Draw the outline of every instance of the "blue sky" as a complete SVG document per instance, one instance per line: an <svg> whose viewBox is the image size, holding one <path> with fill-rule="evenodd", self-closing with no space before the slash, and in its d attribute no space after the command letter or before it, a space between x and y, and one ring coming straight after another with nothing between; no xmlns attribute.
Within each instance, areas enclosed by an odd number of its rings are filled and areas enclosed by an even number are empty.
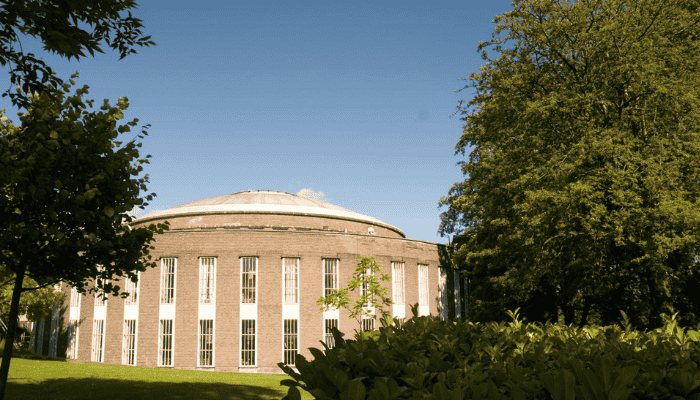
<svg viewBox="0 0 700 400"><path fill-rule="evenodd" d="M459 100L469 100L473 92L455 92L466 85L464 80L483 63L476 49L478 42L490 39L495 15L511 9L510 1L358 2L271 2L142 0L134 15L144 21L144 33L151 36L158 46L138 49L138 53L118 62L118 53L105 50L105 54L72 62L45 53L30 39L22 41L25 50L39 54L64 80L77 70L81 73L76 85L90 85L90 93L83 98L95 100L98 107L106 97L114 105L118 97L127 96L131 104L122 123L137 117L140 125L151 124L141 154L151 154L149 191L158 195L141 214L205 198L249 190L276 190L295 194L302 190L324 193L320 199L378 219L402 229L408 238L444 243L449 239L436 236L442 211L437 204L454 183L464 179L456 163L465 157L453 155L463 122L453 113ZM17 123L16 109L3 97L0 106Z"/></svg>

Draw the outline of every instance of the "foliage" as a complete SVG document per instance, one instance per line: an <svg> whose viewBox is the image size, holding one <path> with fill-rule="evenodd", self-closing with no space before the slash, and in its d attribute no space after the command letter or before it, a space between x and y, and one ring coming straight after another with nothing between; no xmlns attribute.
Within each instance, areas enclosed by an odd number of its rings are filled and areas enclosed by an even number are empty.
<svg viewBox="0 0 700 400"><path fill-rule="evenodd" d="M700 113L700 8L695 0L581 1L550 0L514 0L514 9L494 19L498 24L490 41L478 44L486 63L470 77L468 87L477 93L468 103L457 106L465 123L456 153L471 149L468 162L459 163L467 179L454 185L439 204L449 208L442 215L440 234L454 234L455 263L470 280L470 318L475 321L501 320L500 310L521 307L528 321L558 320L560 313L566 324L584 325L590 320L606 326L619 320L618 307L626 311L637 327L652 328L662 325L661 314L680 311L685 326L700 322L700 272L697 265L700 221Z"/></svg>
<svg viewBox="0 0 700 400"><path fill-rule="evenodd" d="M23 126L13 126L11 122L2 125L0 140L0 213L1 263L14 274L26 268L26 275L40 284L66 282L85 294L87 281L99 276L102 281L117 276L137 277L137 272L156 265L150 261L149 250L154 233L167 227L163 225L133 229L127 224L133 220L128 212L137 207L144 209L147 204L138 194L147 187L148 175L138 178L150 156L139 158L140 139L147 135L146 127L128 143L117 141L118 134L127 132L138 123L137 119L117 127L116 123L128 107L128 99L121 97L114 108L105 101L99 112L87 112L87 106L92 107L93 101L80 99L88 90L87 86L77 90L75 96L65 97L71 86L65 83L62 91L54 91L56 103L46 94L34 96L28 113L19 113ZM102 285L106 293L119 294L120 288L109 281ZM145 200L154 198L151 192Z"/></svg>
<svg viewBox="0 0 700 400"><path fill-rule="evenodd" d="M32 53L24 54L19 34L41 39L45 50L63 57L79 59L86 56L85 51L94 57L94 52L104 53L100 45L103 41L114 50L119 50L121 60L128 55L136 53L133 47L156 45L148 36L142 36L142 20L132 17L131 10L137 9L138 5L132 0L93 0L88 2L76 0L53 1L25 0L8 0L2 2L0 16L0 65L5 66L9 64L12 85L22 85L22 91L17 93L5 92L2 97L9 95L13 103L27 109L30 100L24 94L44 91L46 86L61 87L64 82L54 75L52 69Z"/></svg>
<svg viewBox="0 0 700 400"><path fill-rule="evenodd" d="M343 340L339 331L334 331L336 347L324 350L310 349L314 359L310 361L298 355L295 363L299 373L282 364L277 364L292 378L281 382L289 387L286 399L297 399L301 389L310 393L317 399L549 399L560 400L577 398L587 400L606 398L617 399L669 398L679 396L689 399L700 399L700 332L678 327L675 317L661 316L665 326L652 332L638 332L631 325L581 328L549 323L525 324L518 320L518 310L508 313L513 321L509 323L478 323L444 322L433 316L418 316L415 304L412 318L401 324L381 327L379 341L367 340L358 334L355 340Z"/></svg>
<svg viewBox="0 0 700 400"><path fill-rule="evenodd" d="M380 282L391 282L391 277L382 272L381 265L377 264L373 257L361 256L357 261L353 276L348 282L347 287L332 291L331 295L318 297L317 304L322 312L326 310L343 308L349 310L351 318L355 318L360 324L362 318L371 319L375 318L377 310L380 312L382 321L390 317L390 312L385 310L383 306L391 306L394 302L386 295L387 290ZM356 291L360 289L356 300L351 303L351 294Z"/></svg>
<svg viewBox="0 0 700 400"><path fill-rule="evenodd" d="M14 333L25 276L46 287L63 281L83 293L96 290L86 284L97 277L97 285L104 293L118 295L121 288L111 280L113 276L137 279L137 272L156 265L149 254L154 233L163 231L168 226L163 224L132 228L129 212L135 207L144 208L147 204L140 196L141 190L146 190L148 175L139 177L150 156L139 158L140 141L147 134L146 127L127 144L117 140L119 134L128 133L138 120L116 126L128 106L127 98L121 98L113 108L106 99L99 112L88 111L94 102L80 98L89 91L87 86L77 90L74 96L67 96L74 79L60 90L49 87L43 93L32 96L28 112L19 114L22 126L14 126L10 120L0 125L0 264L15 277L8 327ZM0 400L3 396L12 347L11 341L7 341L0 374ZM150 201L155 194L148 194L145 199Z"/></svg>
<svg viewBox="0 0 700 400"><path fill-rule="evenodd" d="M23 291L20 298L18 313L20 315L25 315L29 321L38 321L49 316L49 312L55 304L62 304L65 300L65 295L61 292L55 290L53 286L41 287L40 289L37 282L30 278L25 278L22 287L27 290ZM12 296L14 288L14 275L4 285L0 287L0 315L3 320L7 321L10 314L10 308Z"/></svg>

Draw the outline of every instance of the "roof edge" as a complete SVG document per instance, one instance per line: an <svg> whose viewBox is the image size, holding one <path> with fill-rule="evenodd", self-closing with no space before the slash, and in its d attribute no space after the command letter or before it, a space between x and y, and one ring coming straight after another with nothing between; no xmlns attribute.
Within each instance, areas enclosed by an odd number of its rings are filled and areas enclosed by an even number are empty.
<svg viewBox="0 0 700 400"><path fill-rule="evenodd" d="M346 213L335 210L321 209L309 207L295 207L296 210L274 210L264 209L256 210L226 209L225 205L209 206L218 209L202 210L201 207L194 207L190 210L181 207L164 210L160 210L154 211L142 217L133 219L130 225L136 225L151 221L173 218L203 215L242 214L290 215L318 217L354 221L380 226L393 231L401 235L403 239L406 239L406 235L401 229L374 218L352 212ZM312 210L298 210L300 208L308 208ZM325 210L315 212L315 210Z"/></svg>

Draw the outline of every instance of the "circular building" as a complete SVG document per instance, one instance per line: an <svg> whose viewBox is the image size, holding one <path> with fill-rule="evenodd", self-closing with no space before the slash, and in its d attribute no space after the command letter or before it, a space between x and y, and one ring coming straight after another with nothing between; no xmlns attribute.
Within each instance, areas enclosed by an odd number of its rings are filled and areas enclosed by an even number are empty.
<svg viewBox="0 0 700 400"><path fill-rule="evenodd" d="M33 342L36 351L40 345L56 354L56 344L44 346L41 336L65 346L69 358L87 361L153 367L248 372L281 372L276 363L294 364L296 353L310 358L309 347L321 347L320 340L332 345L331 326L351 334L362 326L345 309L320 311L316 301L328 291L347 285L361 256L372 256L392 280L386 286L394 304L389 310L397 318L411 317L411 305L418 303L420 315L446 313L448 300L454 301L456 294L444 292L445 283L458 289L459 285L439 267L438 244L408 239L400 229L377 219L321 201L276 191L246 191L197 201L165 210L152 212L135 220L132 226L169 221L170 229L156 238L151 255L158 260L158 267L142 272L136 285L124 285L132 295L127 298L109 297L105 302L64 287L67 297L62 322L53 320L35 331ZM54 325L66 327L67 339L53 339ZM364 328L373 328L374 320L361 321Z"/></svg>

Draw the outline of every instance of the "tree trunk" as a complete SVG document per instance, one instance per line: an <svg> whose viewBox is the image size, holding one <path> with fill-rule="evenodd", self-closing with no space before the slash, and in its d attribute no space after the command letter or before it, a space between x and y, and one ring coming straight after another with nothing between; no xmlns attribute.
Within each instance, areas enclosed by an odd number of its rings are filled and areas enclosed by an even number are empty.
<svg viewBox="0 0 700 400"><path fill-rule="evenodd" d="M5 345L2 359L2 363L0 367L0 400L4 400L5 396L6 383L7 383L10 364L14 341L18 318L18 311L20 298L22 291L22 286L26 268L21 266L20 269L17 273L13 293L8 324L8 330L5 341Z"/></svg>

